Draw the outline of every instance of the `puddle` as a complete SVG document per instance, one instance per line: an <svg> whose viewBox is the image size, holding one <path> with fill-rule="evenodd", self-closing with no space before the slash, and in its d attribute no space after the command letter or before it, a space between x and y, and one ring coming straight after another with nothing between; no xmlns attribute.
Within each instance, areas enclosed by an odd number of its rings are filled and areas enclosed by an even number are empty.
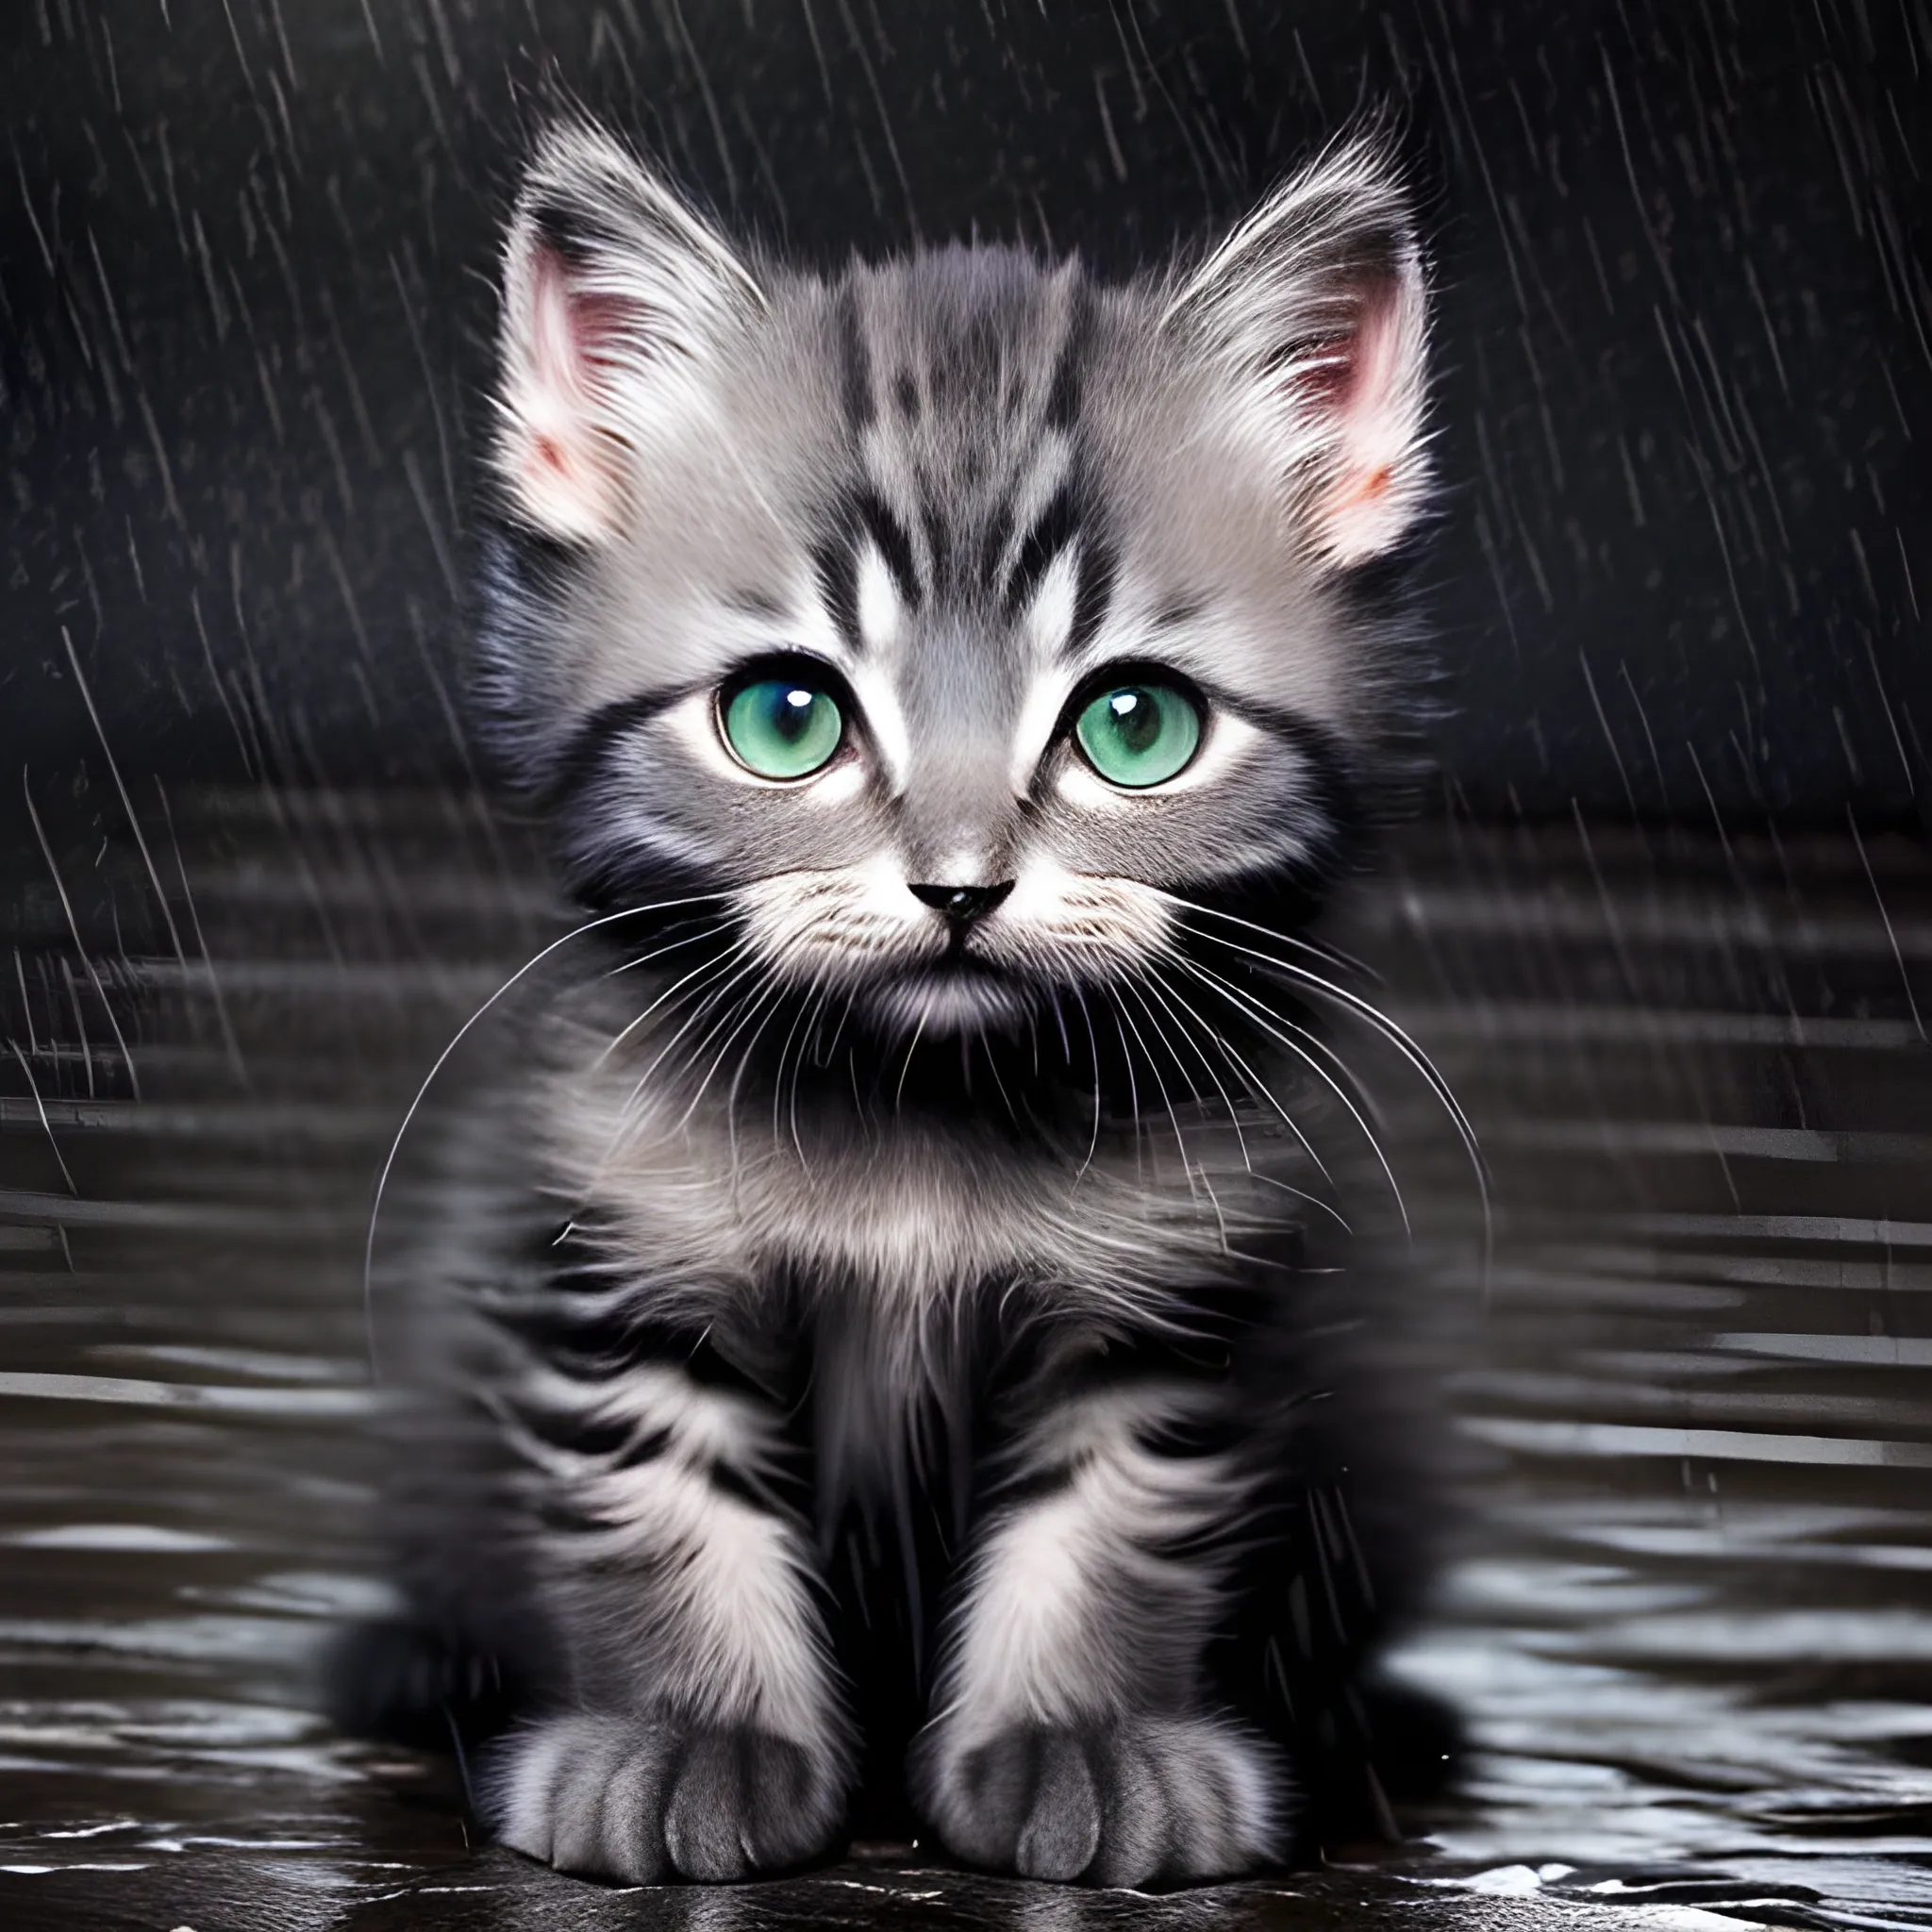
<svg viewBox="0 0 1932 1932"><path fill-rule="evenodd" d="M1442 1310L1441 1357L1464 1458L1456 1563L1399 1668L1467 1712L1474 1752L1465 1789L1367 1862L1175 1900L1083 1899L931 1870L870 1865L679 1905L647 1923L820 1924L932 1912L956 1924L1194 1926L1384 1921L1493 1927L1542 1921L1706 1932L1730 1925L1932 1926L1932 1173L1926 1162L1931 1066L1857 851L1826 841L1773 850L1671 836L1666 855L1594 832L1591 871L1574 834L1485 833L1416 834L1344 934L1470 1107L1494 1167L1498 1241L1483 1277L1465 1174L1421 1096L1392 1091L1384 1107ZM236 800L180 810L190 873L228 881L201 901L220 985L149 957L107 975L150 1099L136 1107L107 1027L80 1052L58 932L24 935L18 1035L45 1104L0 1113L0 1874L39 1901L19 1923L146 1924L537 1924L567 1892L601 1926L617 1901L468 1845L448 1771L331 1739L303 1708L308 1660L334 1618L384 1602L371 1543L359 1245L371 1174L415 1077L519 943L535 888L503 889L495 854L430 839L402 798L362 810L356 836L383 841L395 878L469 914L447 958L345 901L324 908L281 889L275 818ZM1868 847L1913 974L1924 977L1932 878L1915 847ZM227 1025L255 1088L236 1090ZM500 950L477 908L500 904Z"/></svg>

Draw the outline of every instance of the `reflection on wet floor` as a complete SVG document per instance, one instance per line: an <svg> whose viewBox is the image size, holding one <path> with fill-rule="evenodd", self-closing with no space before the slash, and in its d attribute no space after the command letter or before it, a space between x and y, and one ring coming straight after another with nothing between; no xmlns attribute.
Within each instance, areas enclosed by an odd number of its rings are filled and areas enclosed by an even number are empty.
<svg viewBox="0 0 1932 1932"><path fill-rule="evenodd" d="M1441 1319L1439 1359L1464 1448L1468 1511L1436 1619L1400 1662L1470 1712L1476 1749L1465 1788L1398 1847L1341 1848L1328 1870L1158 1902L973 1879L893 1857L739 1892L606 1893L468 1846L449 1771L335 1740L303 1706L308 1660L329 1620L381 1602L365 1511L373 1478L358 1258L373 1170L416 1080L456 1024L554 928L518 838L457 801L333 797L175 804L183 842L161 859L167 919L136 850L86 848L16 890L0 1108L0 1923L25 1927L751 1924L1288 1925L1406 1914L1405 1923L1863 1925L1932 1924L1932 1080L1919 1002L1932 999L1932 866L1907 841L1428 828L1407 838L1338 932L1466 1101L1494 1174L1494 1255L1485 1270L1468 1169L1417 1082L1375 1078Z"/></svg>

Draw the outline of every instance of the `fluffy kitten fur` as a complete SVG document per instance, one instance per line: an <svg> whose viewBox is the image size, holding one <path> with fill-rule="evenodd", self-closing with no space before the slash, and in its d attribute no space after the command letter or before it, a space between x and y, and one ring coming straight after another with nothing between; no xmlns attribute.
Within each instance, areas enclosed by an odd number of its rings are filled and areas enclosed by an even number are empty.
<svg viewBox="0 0 1932 1932"><path fill-rule="evenodd" d="M497 1074L450 1134L438 1229L384 1293L387 1364L416 1387L395 1497L409 1619L350 1644L339 1682L358 1723L494 1739L475 1759L479 1807L506 1842L568 1871L635 1880L742 1877L835 1850L846 1829L893 1829L899 1798L963 1860L1107 1885L1202 1880L1280 1859L1324 1800L1382 1816L1365 1659L1414 1593L1419 1498L1388 1381L1357 1363L1364 1285L1313 1264L1327 1180L1308 1145L1360 1124L1306 1002L1327 968L1295 935L1391 775L1407 674L1388 572L1424 504L1424 274L1400 192L1373 144L1338 146L1193 266L1115 286L1008 248L946 248L822 278L740 253L610 140L575 125L540 144L507 242L482 682L491 724L520 780L546 807L572 888L600 922L539 967ZM1069 724L1109 675L1177 683L1207 718L1192 762L1145 791L1110 785L1081 754ZM837 692L847 733L821 772L778 781L746 769L722 733L720 688L767 660Z"/></svg>

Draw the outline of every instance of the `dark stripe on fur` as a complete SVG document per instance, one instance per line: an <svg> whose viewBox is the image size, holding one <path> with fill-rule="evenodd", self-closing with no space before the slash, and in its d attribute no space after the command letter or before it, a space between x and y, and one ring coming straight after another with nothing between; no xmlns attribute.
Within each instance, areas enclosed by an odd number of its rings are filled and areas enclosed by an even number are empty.
<svg viewBox="0 0 1932 1932"><path fill-rule="evenodd" d="M842 407L848 428L856 438L870 426L875 414L869 351L859 319L855 293L849 285L841 290L834 319Z"/></svg>
<svg viewBox="0 0 1932 1932"><path fill-rule="evenodd" d="M908 608L916 608L924 602L909 535L885 501L874 491L862 490L854 496L853 513L861 530L873 541L892 577L900 596Z"/></svg>
<svg viewBox="0 0 1932 1932"><path fill-rule="evenodd" d="M1008 616L1016 616L1032 600L1043 577L1058 556L1080 535L1081 521L1078 507L1071 491L1063 487L1053 496L1022 542L1007 585L1004 601Z"/></svg>
<svg viewBox="0 0 1932 1932"><path fill-rule="evenodd" d="M1111 599L1117 573L1117 560L1111 545L1091 536L1083 541L1078 554L1074 609L1066 647L1066 655L1073 656L1084 651L1098 632Z"/></svg>
<svg viewBox="0 0 1932 1932"><path fill-rule="evenodd" d="M824 603L842 639L854 653L863 652L865 642L859 625L858 582L859 545L870 540L884 561L903 602L915 609L924 600L910 539L905 527L875 490L862 485L849 492L836 513L834 531L813 548L813 561Z"/></svg>
<svg viewBox="0 0 1932 1932"><path fill-rule="evenodd" d="M552 765L546 803L553 807L563 806L578 794L601 774L613 746L658 717L685 694L680 690L637 693L603 706L579 726Z"/></svg>
<svg viewBox="0 0 1932 1932"><path fill-rule="evenodd" d="M863 648L858 625L856 552L849 537L840 536L820 543L813 548L812 558L823 602L841 638L855 654Z"/></svg>
<svg viewBox="0 0 1932 1932"><path fill-rule="evenodd" d="M942 599L955 590L959 573L958 561L955 555L951 533L943 512L936 504L928 500L921 510L921 525L927 554L930 578L936 599Z"/></svg>
<svg viewBox="0 0 1932 1932"><path fill-rule="evenodd" d="M1089 329L1088 300L1084 285L1076 284L1073 291L1071 308L1041 416L1046 426L1062 431L1073 428L1080 408L1082 366Z"/></svg>
<svg viewBox="0 0 1932 1932"><path fill-rule="evenodd" d="M997 590L1001 566L1013 533L1014 518L1011 504L1003 500L992 511L982 539L980 561L980 586L990 592Z"/></svg>
<svg viewBox="0 0 1932 1932"><path fill-rule="evenodd" d="M1362 807L1351 756L1342 739L1328 727L1299 713L1283 708L1223 699L1240 716L1288 743L1296 752L1312 777L1313 803L1325 827L1333 834L1353 833L1362 821Z"/></svg>

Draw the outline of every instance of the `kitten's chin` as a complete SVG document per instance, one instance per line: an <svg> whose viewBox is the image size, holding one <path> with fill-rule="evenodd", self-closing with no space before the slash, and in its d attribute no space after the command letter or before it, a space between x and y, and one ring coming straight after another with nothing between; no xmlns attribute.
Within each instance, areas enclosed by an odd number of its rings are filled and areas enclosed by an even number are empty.
<svg viewBox="0 0 1932 1932"><path fill-rule="evenodd" d="M858 1004L874 1026L881 1032L931 1039L1010 1032L1021 1027L1034 1007L1022 985L1004 973L969 961L951 960L940 965L910 970L867 990Z"/></svg>

